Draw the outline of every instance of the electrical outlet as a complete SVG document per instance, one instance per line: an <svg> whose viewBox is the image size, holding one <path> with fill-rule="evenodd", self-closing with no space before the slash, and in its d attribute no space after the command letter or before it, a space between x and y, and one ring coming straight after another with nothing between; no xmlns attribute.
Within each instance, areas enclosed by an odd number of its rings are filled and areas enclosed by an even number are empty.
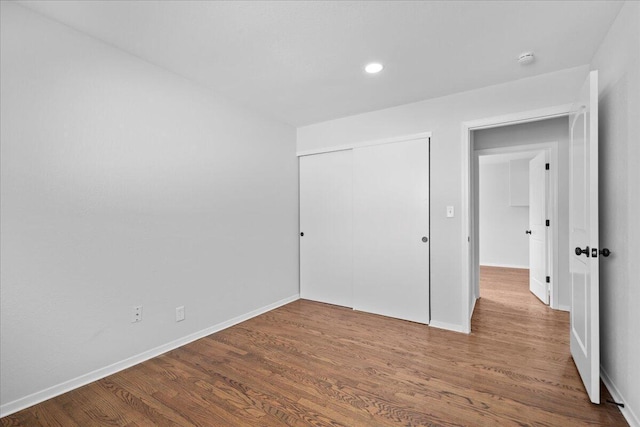
<svg viewBox="0 0 640 427"><path fill-rule="evenodd" d="M142 320L142 305L138 305L140 306L135 306L133 307L132 318L132 323L141 322Z"/></svg>
<svg viewBox="0 0 640 427"><path fill-rule="evenodd" d="M176 322L179 322L185 320L185 307L183 306L181 306L176 308Z"/></svg>

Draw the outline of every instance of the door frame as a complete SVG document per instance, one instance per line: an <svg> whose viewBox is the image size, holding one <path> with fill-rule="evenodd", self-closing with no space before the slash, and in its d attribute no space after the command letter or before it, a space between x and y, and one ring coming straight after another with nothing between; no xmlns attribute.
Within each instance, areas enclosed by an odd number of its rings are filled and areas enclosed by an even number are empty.
<svg viewBox="0 0 640 427"><path fill-rule="evenodd" d="M559 239L558 226L559 222L558 179L558 141L540 143L516 145L478 150L473 150L474 165L478 164L477 160L480 156L500 154L537 151L546 153L547 160L551 165L548 177L547 186L545 190L547 217L550 221L551 225L548 230L547 247L546 254L548 261L547 273L552 277L549 284L550 298L549 306L554 309L560 309L557 281L559 276L557 257L559 250ZM473 186L471 195L473 208L472 217L473 224L472 247L473 256L472 260L474 273L473 293L472 297L476 299L480 298L479 263L479 219L477 213L477 208L479 200L479 195L477 191L477 186ZM474 179L478 177L478 171L473 168Z"/></svg>
<svg viewBox="0 0 640 427"><path fill-rule="evenodd" d="M558 117L569 116L572 104L566 104L539 109L479 119L461 123L461 165L462 183L461 218L462 222L461 245L461 267L462 277L461 284L463 327L461 332L471 333L471 319L476 300L474 292L477 278L474 266L475 250L475 242L471 242L471 237L475 235L474 216L474 201L472 197L472 188L473 164L471 160L473 155L473 144L472 131L509 125L539 121Z"/></svg>

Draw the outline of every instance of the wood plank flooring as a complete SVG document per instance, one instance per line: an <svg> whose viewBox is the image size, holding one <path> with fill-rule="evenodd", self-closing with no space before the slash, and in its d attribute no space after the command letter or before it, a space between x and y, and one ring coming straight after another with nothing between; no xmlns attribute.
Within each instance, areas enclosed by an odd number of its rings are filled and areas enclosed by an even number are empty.
<svg viewBox="0 0 640 427"><path fill-rule="evenodd" d="M471 336L305 300L297 301L91 384L2 419L2 426L417 426L573 426L590 425L619 426L628 425L616 407L610 404L591 405L569 354L568 313L550 310L528 292L528 270L482 268L481 298L476 305ZM609 397L603 387L603 403Z"/></svg>

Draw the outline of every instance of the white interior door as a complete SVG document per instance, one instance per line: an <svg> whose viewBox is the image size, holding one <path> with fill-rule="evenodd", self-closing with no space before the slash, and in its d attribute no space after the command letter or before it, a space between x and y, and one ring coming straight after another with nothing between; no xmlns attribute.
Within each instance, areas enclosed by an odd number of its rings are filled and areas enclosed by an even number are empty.
<svg viewBox="0 0 640 427"><path fill-rule="evenodd" d="M547 191L548 185L546 169L547 153L543 151L534 157L529 163L529 251L530 291L545 304L549 305L549 284L545 281L548 274L548 229L546 225L547 215Z"/></svg>
<svg viewBox="0 0 640 427"><path fill-rule="evenodd" d="M577 102L572 110L570 122L570 238L572 251L570 257L570 268L572 291L571 302L570 339L571 353L592 403L600 403L599 350L599 289L598 226L598 98L597 71L592 71L582 88Z"/></svg>
<svg viewBox="0 0 640 427"><path fill-rule="evenodd" d="M354 149L354 256L353 261L354 309L427 324L429 320L429 140L421 139Z"/></svg>
<svg viewBox="0 0 640 427"><path fill-rule="evenodd" d="M344 306L352 307L352 225L353 221L352 150L348 150L300 157L299 163L300 203L300 290L301 298Z"/></svg>

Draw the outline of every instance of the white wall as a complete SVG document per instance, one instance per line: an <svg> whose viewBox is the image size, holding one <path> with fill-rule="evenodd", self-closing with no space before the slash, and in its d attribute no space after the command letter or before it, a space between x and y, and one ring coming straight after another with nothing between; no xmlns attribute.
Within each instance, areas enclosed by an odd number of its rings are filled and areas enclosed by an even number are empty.
<svg viewBox="0 0 640 427"><path fill-rule="evenodd" d="M479 257L480 265L498 266L514 268L529 268L529 238L525 232L529 227L529 206L510 206L510 161L492 162L488 159L481 158L479 170Z"/></svg>
<svg viewBox="0 0 640 427"><path fill-rule="evenodd" d="M467 283L462 283L461 260L463 249L463 225L460 214L462 198L462 175L461 128L463 122L570 103L582 84L589 69L585 66L448 96L297 128L297 151L304 151L418 133L432 130L431 149L431 295L432 318L431 325L460 330L466 329L468 304ZM456 218L446 218L446 205L454 205Z"/></svg>
<svg viewBox="0 0 640 427"><path fill-rule="evenodd" d="M558 223L554 230L558 232L558 251L557 255L558 269L558 277L554 278L552 273L552 280L557 289L557 307L564 310L569 310L571 294L569 266L570 247L568 222L569 218L569 126L568 117L561 117L552 119L473 131L473 144L475 150L483 150L552 142L558 141L558 164L550 166L557 168L558 186Z"/></svg>
<svg viewBox="0 0 640 427"><path fill-rule="evenodd" d="M621 10L618 17L597 52L591 64L592 69L599 69L599 115L600 245L614 252L609 258L600 258L600 285L601 365L605 382L615 398L626 403L622 411L631 425L640 426L640 336L638 329L640 323L640 265L638 261L640 252L640 128L640 3L628 0Z"/></svg>
<svg viewBox="0 0 640 427"><path fill-rule="evenodd" d="M2 2L1 18L1 284L1 392L2 414L61 391L77 378L100 369L252 312L298 295L297 164L294 129L232 105L181 78L9 2ZM131 324L132 305L143 304L143 322ZM175 323L175 307L186 306L186 321Z"/></svg>
<svg viewBox="0 0 640 427"><path fill-rule="evenodd" d="M530 202L529 191L529 164L532 158L526 158L524 159L514 159L509 162L509 174L508 178L509 188L509 206L529 206Z"/></svg>

